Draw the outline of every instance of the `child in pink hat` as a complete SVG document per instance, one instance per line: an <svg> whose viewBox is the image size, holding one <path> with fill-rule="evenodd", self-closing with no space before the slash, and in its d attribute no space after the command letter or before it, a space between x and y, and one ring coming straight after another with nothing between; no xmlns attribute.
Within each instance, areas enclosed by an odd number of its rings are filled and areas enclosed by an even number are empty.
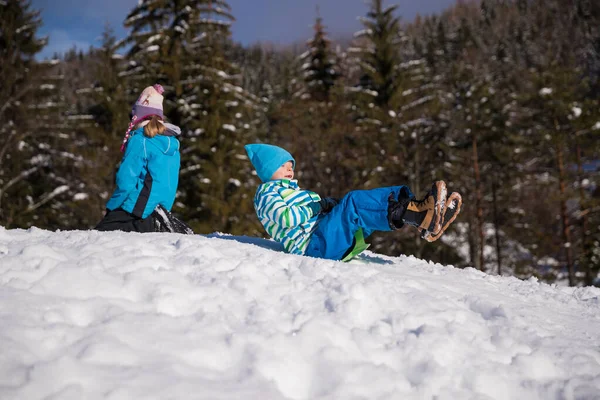
<svg viewBox="0 0 600 400"><path fill-rule="evenodd" d="M116 189L107 203L107 212L95 229L103 231L119 230L124 231L150 232L163 231L186 233L194 233L188 226L174 217L170 212L176 195L180 165L180 144L176 136L180 135L180 128L164 122L163 105L163 87L157 84L145 88L133 106L132 117L120 150L125 153L116 176Z"/></svg>

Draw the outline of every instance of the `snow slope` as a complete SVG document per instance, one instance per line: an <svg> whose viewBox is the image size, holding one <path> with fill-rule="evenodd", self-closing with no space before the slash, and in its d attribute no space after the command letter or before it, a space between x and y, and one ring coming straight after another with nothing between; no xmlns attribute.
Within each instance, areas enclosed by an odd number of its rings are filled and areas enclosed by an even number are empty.
<svg viewBox="0 0 600 400"><path fill-rule="evenodd" d="M0 227L0 399L531 399L600 399L600 290L596 288L569 288L488 275L472 269L461 270L408 257L394 258L368 253L350 264L283 254L273 241L244 237L81 231L7 230Z"/></svg>

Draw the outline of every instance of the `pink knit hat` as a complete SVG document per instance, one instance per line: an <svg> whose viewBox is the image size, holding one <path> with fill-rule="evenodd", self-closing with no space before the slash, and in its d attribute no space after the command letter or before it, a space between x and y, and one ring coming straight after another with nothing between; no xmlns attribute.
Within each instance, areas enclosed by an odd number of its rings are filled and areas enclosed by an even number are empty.
<svg viewBox="0 0 600 400"><path fill-rule="evenodd" d="M149 86L144 89L133 107L133 114L139 122L140 121L155 114L163 120L163 96L164 90L162 86L156 83L154 86Z"/></svg>
<svg viewBox="0 0 600 400"><path fill-rule="evenodd" d="M132 112L133 114L132 118L125 135L121 148L122 153L130 136L130 132L135 125L153 116L157 116L162 120L164 119L163 110L163 98L162 93L164 93L163 87L159 84L154 84L156 85L146 87L142 92L133 106Z"/></svg>

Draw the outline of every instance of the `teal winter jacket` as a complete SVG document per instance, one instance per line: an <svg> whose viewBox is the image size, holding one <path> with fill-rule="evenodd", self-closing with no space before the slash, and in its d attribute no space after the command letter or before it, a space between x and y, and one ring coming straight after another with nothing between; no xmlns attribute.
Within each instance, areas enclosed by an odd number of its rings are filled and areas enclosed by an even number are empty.
<svg viewBox="0 0 600 400"><path fill-rule="evenodd" d="M151 214L157 205L161 205L170 211L173 205L178 185L180 162L179 141L173 136L159 134L152 138L146 137L143 133L143 126L133 131L129 140L120 166L116 176L116 189L107 204L107 209L112 210L120 208L140 218L145 218Z"/></svg>

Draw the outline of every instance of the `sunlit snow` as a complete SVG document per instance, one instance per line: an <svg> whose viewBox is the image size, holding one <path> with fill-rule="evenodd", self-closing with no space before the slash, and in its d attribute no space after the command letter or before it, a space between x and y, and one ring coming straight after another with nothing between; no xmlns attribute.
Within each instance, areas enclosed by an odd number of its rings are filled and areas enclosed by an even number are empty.
<svg viewBox="0 0 600 400"><path fill-rule="evenodd" d="M81 231L9 230L0 227L0 398L5 399L525 399L597 399L600 392L600 289L556 287L535 281L486 275L473 269L461 270L405 256L387 257L368 252L349 264L284 254L274 241L245 237Z"/></svg>

